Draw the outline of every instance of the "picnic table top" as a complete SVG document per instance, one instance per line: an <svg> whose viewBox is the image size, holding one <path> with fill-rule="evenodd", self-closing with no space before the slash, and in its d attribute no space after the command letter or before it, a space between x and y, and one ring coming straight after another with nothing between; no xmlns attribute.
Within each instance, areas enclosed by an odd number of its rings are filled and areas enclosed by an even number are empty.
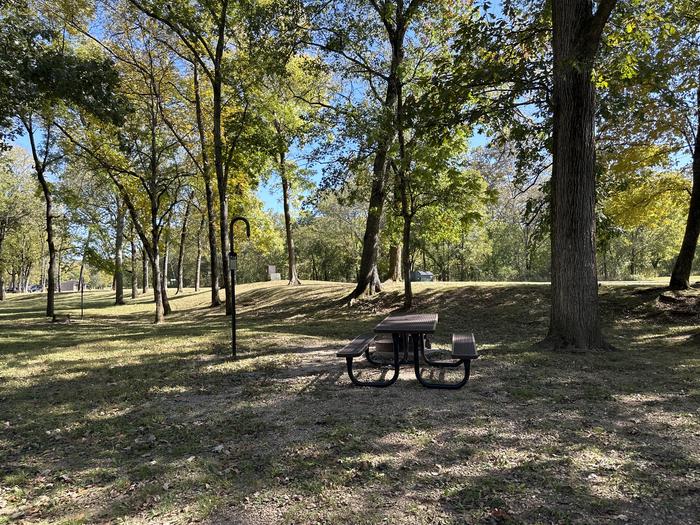
<svg viewBox="0 0 700 525"><path fill-rule="evenodd" d="M375 326L374 333L434 333L438 322L438 314L434 313L432 314L411 314L391 315L387 317Z"/></svg>

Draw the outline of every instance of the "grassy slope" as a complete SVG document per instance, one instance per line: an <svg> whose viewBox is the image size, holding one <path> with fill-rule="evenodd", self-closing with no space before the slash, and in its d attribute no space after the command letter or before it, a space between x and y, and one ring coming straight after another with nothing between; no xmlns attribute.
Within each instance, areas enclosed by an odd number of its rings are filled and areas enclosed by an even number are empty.
<svg viewBox="0 0 700 525"><path fill-rule="evenodd" d="M558 354L532 351L531 347L547 330L547 286L531 284L417 285L418 310L440 313L438 341L447 341L450 331L474 330L484 356L474 364L471 382L458 392L423 390L406 367L395 386L384 390L352 388L334 351L350 337L366 331L400 304L399 286L348 309L332 305L349 286L319 282L292 289L270 283L240 286L240 360L228 361L229 324L220 312L205 308L209 291L173 298L174 315L162 326L151 325L152 306L146 297L124 307L112 307L109 293L87 293L86 320L51 325L42 318L42 296L14 296L0 306L0 521L78 523L110 522L305 523L623 523L695 523L700 511L700 428L697 315L673 316L656 299L659 292L638 286L604 286L601 290L606 330L618 353ZM57 309L77 317L78 294L61 294Z"/></svg>

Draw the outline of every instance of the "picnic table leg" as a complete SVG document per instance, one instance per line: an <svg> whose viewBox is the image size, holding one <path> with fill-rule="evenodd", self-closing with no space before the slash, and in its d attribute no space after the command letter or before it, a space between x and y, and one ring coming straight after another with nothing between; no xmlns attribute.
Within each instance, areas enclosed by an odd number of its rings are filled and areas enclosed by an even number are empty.
<svg viewBox="0 0 700 525"><path fill-rule="evenodd" d="M414 338L414 369L417 380L426 388L443 389L458 389L464 386L468 381L470 373L470 359L458 360L458 364L464 364L464 375L463 379L455 383L443 383L428 381L422 378L420 367L419 352L424 355L424 343L422 334L411 334Z"/></svg>
<svg viewBox="0 0 700 525"><path fill-rule="evenodd" d="M431 366L442 368L455 368L461 366L461 360L439 361L434 361L426 356L424 344L421 344L420 351L421 356L425 362Z"/></svg>
<svg viewBox="0 0 700 525"><path fill-rule="evenodd" d="M390 386L395 383L398 378L400 369L399 354L398 346L396 344L396 339L394 339L394 351L393 374L391 378L387 380L367 381L360 380L355 376L353 368L353 356L347 356L346 359L347 371L352 383L357 386L386 387Z"/></svg>

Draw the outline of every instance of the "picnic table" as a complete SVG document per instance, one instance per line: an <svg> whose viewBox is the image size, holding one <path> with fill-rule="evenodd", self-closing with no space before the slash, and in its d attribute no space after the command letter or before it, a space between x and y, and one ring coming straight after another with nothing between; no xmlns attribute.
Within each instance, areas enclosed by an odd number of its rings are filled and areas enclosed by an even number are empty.
<svg viewBox="0 0 700 525"><path fill-rule="evenodd" d="M444 361L433 360L426 353L426 337L435 333L438 322L438 313L427 314L396 314L388 316L375 326L374 334L391 334L393 342L393 374L389 379L369 380L361 380L356 377L353 366L353 359L364 354L368 362L375 367L381 367L385 365L371 356L371 348L376 336L368 334L357 337L336 354L346 358L348 374L353 384L361 386L387 387L395 383L399 376L401 364L409 362L409 349L413 348L413 361L415 376L422 385L428 388L455 389L462 388L469 378L471 360L478 357L473 334L453 334L451 359ZM426 380L421 373L421 364L439 368L454 368L464 366L464 376L459 382L437 382Z"/></svg>

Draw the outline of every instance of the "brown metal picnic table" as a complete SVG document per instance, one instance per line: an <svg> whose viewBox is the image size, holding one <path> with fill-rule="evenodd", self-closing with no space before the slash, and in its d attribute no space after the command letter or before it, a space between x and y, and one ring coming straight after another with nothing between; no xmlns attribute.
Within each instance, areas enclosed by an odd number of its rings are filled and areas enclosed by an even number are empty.
<svg viewBox="0 0 700 525"><path fill-rule="evenodd" d="M388 387L398 379L401 364L409 362L409 341L413 339L413 364L416 377L421 385L429 388L452 389L461 388L468 381L471 360L478 357L473 334L453 334L453 342L451 359L447 361L434 361L425 354L426 335L435 333L438 321L438 314L394 314L387 317L374 327L375 334L391 334L393 343L393 375L389 379L363 380L357 378L353 368L353 359L363 355L374 366L383 368L388 364L374 360L370 352L371 345L375 338L372 334L359 335L336 354L346 359L349 377L354 385L361 386ZM421 362L440 369L464 366L464 378L457 382L434 382L423 378L421 374ZM399 356L403 352L403 361Z"/></svg>

